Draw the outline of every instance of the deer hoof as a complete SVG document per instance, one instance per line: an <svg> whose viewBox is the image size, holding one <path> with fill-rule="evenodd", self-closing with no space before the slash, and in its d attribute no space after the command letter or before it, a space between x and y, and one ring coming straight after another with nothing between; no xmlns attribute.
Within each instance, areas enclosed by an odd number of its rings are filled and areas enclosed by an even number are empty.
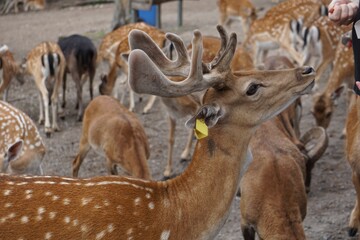
<svg viewBox="0 0 360 240"><path fill-rule="evenodd" d="M351 228L349 228L348 233L349 236L351 237L355 236L357 232L357 228L353 227Z"/></svg>

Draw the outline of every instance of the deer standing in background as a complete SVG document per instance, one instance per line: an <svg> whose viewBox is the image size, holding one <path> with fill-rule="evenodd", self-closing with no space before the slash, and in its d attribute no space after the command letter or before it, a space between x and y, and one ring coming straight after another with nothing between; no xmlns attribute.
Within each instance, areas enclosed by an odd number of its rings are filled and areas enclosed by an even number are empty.
<svg viewBox="0 0 360 240"><path fill-rule="evenodd" d="M202 99L202 105L198 112L186 124L193 129L196 120L205 122L209 129L208 137L202 139L197 142L191 163L183 174L171 180L159 182L114 176L110 176L85 179L72 179L60 177L43 177L1 176L0 187L3 191L0 200L0 213L4 222L0 221L0 231L5 239L15 239L27 237L33 239L47 238L62 239L97 239L106 238L113 239L117 237L137 239L212 239L217 235L226 220L240 181L240 171L249 155L248 144L253 132L257 126L273 116L303 94L309 93L314 84L315 73L312 68L304 67L289 70L269 71L231 72L230 65L237 43L236 33L228 37L222 27L217 27L224 41L215 61L203 68L202 59L202 40L200 31L194 31L192 56L189 60L183 41L177 35L171 34L166 35L177 46L179 58L175 62L168 60L154 42L144 32L133 30L129 38L132 46L140 44L145 47L146 53L138 49L131 51L129 59L129 82L134 91L140 93L155 94L165 97L180 97L194 92L207 90ZM180 83L173 83L165 76L171 73L187 78Z"/></svg>
<svg viewBox="0 0 360 240"><path fill-rule="evenodd" d="M300 138L300 124L302 108L301 99L297 100L274 118L263 123L256 131L250 142L250 148L253 154L253 159L240 182L241 197L240 201L241 219L241 229L245 240L255 240L255 232L262 239L306 239L302 223L306 215L307 201L306 192L310 190L311 173L316 161L320 158L327 148L328 138L324 129L320 127L312 128ZM281 57L272 57L266 59L265 63L272 61L268 64L274 70L275 65L288 68L293 66L288 59ZM311 146L312 141L317 143Z"/></svg>
<svg viewBox="0 0 360 240"><path fill-rule="evenodd" d="M151 179L151 174L147 162L150 155L150 151L146 134L144 129L141 123L136 116L136 115L128 110L115 99L109 96L98 96L89 104L85 111L79 150L79 152L73 162L73 176L77 178L80 165L90 149L94 149L99 153L105 155L107 168L109 174L118 174L116 167L118 165L122 167L126 172L136 177L146 179Z"/></svg>
<svg viewBox="0 0 360 240"><path fill-rule="evenodd" d="M46 4L45 0L6 0L2 12L2 14L8 14L11 10L13 7L15 13L18 13L18 7L19 3L22 3L24 6L24 11L26 12L29 10L42 10L45 8Z"/></svg>
<svg viewBox="0 0 360 240"><path fill-rule="evenodd" d="M66 104L66 77L67 73L70 73L75 84L77 92L77 98L76 109L78 109L78 116L77 120L81 121L83 116L84 106L82 98L82 91L83 85L89 78L89 85L90 99L93 100L93 80L95 75L96 69L97 54L97 50L92 41L87 37L75 34L67 37L60 38L58 43L63 53L66 60L66 71L64 75L63 84L63 100L62 107L64 108Z"/></svg>
<svg viewBox="0 0 360 240"><path fill-rule="evenodd" d="M35 124L33 122L25 113L19 110L8 103L0 101L0 123L1 127L0 132L0 158L1 172L5 172L13 174L19 174L42 175L43 173L41 166L42 161L46 151L44 144Z"/></svg>
<svg viewBox="0 0 360 240"><path fill-rule="evenodd" d="M66 61L59 45L53 42L42 42L30 51L27 56L26 61L22 66L22 74L31 74L40 93L40 105L39 122L41 125L44 121L44 112L45 114L45 132L47 137L50 137L53 131L59 131L60 129L57 122L58 108L58 96L66 65ZM49 107L51 104L52 116L52 123L50 123L50 112ZM59 112L63 112L62 108Z"/></svg>
<svg viewBox="0 0 360 240"><path fill-rule="evenodd" d="M20 75L19 67L17 63L16 63L13 55L10 51L6 45L4 45L0 50L0 76L2 71L2 78L0 86L0 95L3 94L3 100L6 101L8 100L8 93L10 86L11 80L15 77L22 85L24 82L23 78Z"/></svg>
<svg viewBox="0 0 360 240"><path fill-rule="evenodd" d="M250 0L217 0L217 4L219 11L219 24L227 26L229 28L231 24L234 19L239 19L241 23L243 32L245 35L248 31L249 27L253 21L257 18L256 8Z"/></svg>

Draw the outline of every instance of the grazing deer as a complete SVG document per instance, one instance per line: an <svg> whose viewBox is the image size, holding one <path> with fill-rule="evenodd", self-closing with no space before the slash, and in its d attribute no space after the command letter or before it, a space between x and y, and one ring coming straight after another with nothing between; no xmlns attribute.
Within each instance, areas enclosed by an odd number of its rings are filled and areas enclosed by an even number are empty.
<svg viewBox="0 0 360 240"><path fill-rule="evenodd" d="M326 132L323 128L319 127L312 128L300 139L300 123L302 107L300 99L297 99L294 103L274 118L263 123L256 131L250 142L250 149L253 149L253 159L240 182L241 197L240 201L241 219L241 229L245 240L255 240L255 231L260 239L305 239L305 235L302 223L306 215L307 199L306 192L310 190L311 171L315 163L322 155L327 148L328 140ZM280 57L272 57L265 60L271 60L271 68L276 64L280 67L284 67L291 66L290 61L286 60L285 63ZM317 142L310 149L309 146L315 142Z"/></svg>
<svg viewBox="0 0 360 240"><path fill-rule="evenodd" d="M250 27L249 31L244 41L244 45L246 49L252 49L255 63L256 66L261 65L269 50L276 50L280 48L284 49L290 56L294 60L300 65L302 60L302 54L294 49L293 36L292 28L290 23L294 19L303 19L304 24L310 23L320 17L320 9L323 3L313 0L289 0L274 6L268 11L263 18L256 19Z"/></svg>
<svg viewBox="0 0 360 240"><path fill-rule="evenodd" d="M360 132L360 110L360 100L359 96L354 94L353 99L350 104L346 121L346 157L352 171L352 181L354 185L356 193L356 198L355 205L350 215L349 228L348 232L349 236L355 236L357 232L360 225L360 211L359 207L360 201L360 172L359 163L360 159L359 150L360 138L359 140Z"/></svg>
<svg viewBox="0 0 360 240"><path fill-rule="evenodd" d="M75 179L59 177L43 177L1 176L0 186L2 193L0 200L0 230L4 239L15 239L27 237L35 239L43 238L68 239L113 238L150 239L212 239L217 235L226 220L240 181L240 171L249 155L248 144L253 132L258 125L273 116L303 94L309 93L314 84L315 71L308 67L275 71L250 71L231 73L230 64L238 41L234 33L227 37L222 27L218 27L223 39L222 49L214 60L206 66L202 64L202 40L200 31L194 31L192 58L189 58L183 42L177 35L167 34L177 47L179 59L174 62L167 59L155 42L141 31L133 30L129 38L131 45L146 50L146 53L138 49L131 51L129 59L129 82L135 92L159 95L163 97L178 97L205 90L201 107L195 116L186 123L190 127L195 127L195 122L203 121L208 127L208 137L200 139L197 143L191 163L183 174L171 180L158 182L115 176L109 176L84 179ZM184 81L177 83L172 82L164 76L172 73L187 77Z"/></svg>
<svg viewBox="0 0 360 240"><path fill-rule="evenodd" d="M3 94L3 100L6 101L8 100L8 93L10 86L11 80L15 77L22 85L24 82L22 78L21 78L18 64L16 63L13 55L10 51L6 45L4 45L0 50L0 74L2 71L2 78L0 86L0 95Z"/></svg>
<svg viewBox="0 0 360 240"><path fill-rule="evenodd" d="M41 125L44 121L44 111L45 113L45 132L47 137L50 137L52 131L59 131L60 129L57 123L58 105L58 93L63 77L66 65L65 59L60 47L55 42L42 42L30 51L27 56L26 61L21 67L23 74L30 74L34 79L36 85L40 93L40 105L39 122ZM49 105L51 104L52 111L52 125L50 122Z"/></svg>
<svg viewBox="0 0 360 240"><path fill-rule="evenodd" d="M19 3L22 3L24 6L24 11L33 10L42 10L45 8L46 4L45 0L6 0L2 12L2 14L8 14L11 10L13 7L15 13L18 13L18 7Z"/></svg>
<svg viewBox="0 0 360 240"><path fill-rule="evenodd" d="M0 101L0 123L1 127L0 134L0 158L1 172L7 172L13 174L20 174L41 175L43 174L41 164L46 151L44 144L35 124L33 122L25 113L17 109L6 102Z"/></svg>
<svg viewBox="0 0 360 240"><path fill-rule="evenodd" d="M122 87L128 90L127 81L127 66L121 55L130 51L128 43L128 35L131 30L138 29L146 32L155 39L159 46L164 47L165 45L165 33L159 29L142 22L139 23L133 23L125 25L106 35L99 47L99 53L98 62L102 61L109 64L109 71L107 75L101 75L101 84L99 87L99 92L103 95L111 95L117 98L118 90L116 86L116 82L126 86ZM155 97L151 96L142 113L147 113L151 108L155 101ZM129 92L130 104L129 108L132 112L135 106L134 95L130 88ZM116 80L120 74L125 77L125 81ZM123 90L121 102L123 102L125 94Z"/></svg>
<svg viewBox="0 0 360 240"><path fill-rule="evenodd" d="M330 76L323 91L314 94L313 98L311 111L316 120L316 124L325 128L325 129L329 126L336 103L337 99L341 96L341 94L345 89L349 88L351 89L354 83L354 64L353 51L351 47L347 46L342 43L338 43L337 48L335 54L335 58L333 62L333 69L330 74ZM347 98L347 105L349 105L349 99L350 97L346 90ZM342 137L346 135L345 128L342 133Z"/></svg>
<svg viewBox="0 0 360 240"><path fill-rule="evenodd" d="M217 0L217 4L219 12L219 21L220 25L224 25L228 27L229 28L231 24L234 19L239 19L241 23L243 32L245 35L248 31L248 29L251 24L257 17L256 9L252 2L249 0Z"/></svg>
<svg viewBox="0 0 360 240"><path fill-rule="evenodd" d="M151 174L147 163L150 153L147 136L144 129L135 114L129 111L115 99L109 96L97 96L88 106L85 112L81 139L80 141L79 152L73 162L73 176L77 178L80 165L91 148L105 155L108 172L110 174L118 174L116 165L122 166L125 171L136 177L146 179L151 179Z"/></svg>
<svg viewBox="0 0 360 240"><path fill-rule="evenodd" d="M82 119L84 109L82 97L82 89L83 85L89 77L89 85L90 99L93 100L93 80L95 75L96 69L97 54L97 50L95 46L91 40L87 37L75 34L67 37L60 38L58 43L63 53L66 60L66 71L64 75L63 84L63 102L62 107L64 108L66 104L66 73L70 73L75 83L77 91L77 100L76 107L78 110L78 121L81 121Z"/></svg>

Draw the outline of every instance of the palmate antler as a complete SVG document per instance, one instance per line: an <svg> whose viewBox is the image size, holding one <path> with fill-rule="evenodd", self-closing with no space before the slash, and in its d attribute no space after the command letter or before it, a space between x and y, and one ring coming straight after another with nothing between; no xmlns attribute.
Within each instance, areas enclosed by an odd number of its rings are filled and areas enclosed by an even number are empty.
<svg viewBox="0 0 360 240"><path fill-rule="evenodd" d="M231 71L230 66L236 48L237 40L236 34L232 33L229 39L223 27L219 26L217 28L222 40L222 45L217 55L212 62L208 64L205 74L203 74L202 49L202 37L200 32L196 30L192 41L192 54L190 60L184 43L178 35L168 33L166 36L174 44L178 58L174 61L169 60L161 50L147 34L138 30L130 31L129 40L132 51L129 58L129 83L135 92L151 94L166 97L177 97L187 95L191 93L201 91L224 82ZM183 76L187 78L180 82L174 82L164 75L173 76ZM146 84L142 81L146 78Z"/></svg>

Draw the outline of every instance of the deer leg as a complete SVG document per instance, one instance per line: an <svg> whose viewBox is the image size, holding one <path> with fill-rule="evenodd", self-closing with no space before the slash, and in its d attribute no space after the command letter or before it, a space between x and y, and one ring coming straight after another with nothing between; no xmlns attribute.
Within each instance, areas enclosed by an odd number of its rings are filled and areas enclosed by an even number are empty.
<svg viewBox="0 0 360 240"><path fill-rule="evenodd" d="M86 138L82 137L81 142L80 140L79 152L76 157L73 161L72 170L73 177L78 177L79 168L90 149L90 146Z"/></svg>
<svg viewBox="0 0 360 240"><path fill-rule="evenodd" d="M63 76L63 86L62 84L63 90L63 94L62 99L63 97L62 102L62 107L65 108L66 104L66 86L67 76L66 72Z"/></svg>
<svg viewBox="0 0 360 240"><path fill-rule="evenodd" d="M251 226L247 225L241 224L241 227L243 235L244 240L255 240L255 231Z"/></svg>
<svg viewBox="0 0 360 240"><path fill-rule="evenodd" d="M356 202L354 208L351 213L348 232L349 236L355 236L356 232L357 233L359 225L360 225L360 211L359 207L360 195L360 177L353 169L352 175L352 179L356 192Z"/></svg>
<svg viewBox="0 0 360 240"><path fill-rule="evenodd" d="M47 137L50 137L51 135L52 129L50 124L49 109L49 95L48 91L44 85L43 84L39 86L39 88L43 105L44 109L40 111L39 123L43 121L43 110L45 113L45 132ZM44 80L43 78L41 82L45 82L45 78Z"/></svg>
<svg viewBox="0 0 360 240"><path fill-rule="evenodd" d="M38 122L40 125L44 124L44 104L42 99L42 95L40 91L39 94L39 118Z"/></svg>
<svg viewBox="0 0 360 240"><path fill-rule="evenodd" d="M176 127L176 120L169 116L169 137L168 150L169 148L168 154L168 158L167 165L164 172L164 176L165 178L169 178L171 174L172 170L172 159L173 151L174 139L174 135Z"/></svg>
<svg viewBox="0 0 360 240"><path fill-rule="evenodd" d="M76 86L77 94L77 98L76 109L78 109L78 116L77 120L80 121L82 120L83 109L82 94L82 80L80 74L77 72L79 71L72 71L71 74Z"/></svg>
<svg viewBox="0 0 360 240"><path fill-rule="evenodd" d="M185 148L182 153L181 156L181 161L188 161L190 158L190 152L193 138L194 134L193 133L193 129L190 129L187 141Z"/></svg>
<svg viewBox="0 0 360 240"><path fill-rule="evenodd" d="M93 97L93 81L95 74L95 67L91 67L89 71L89 88L90 98L92 101Z"/></svg>
<svg viewBox="0 0 360 240"><path fill-rule="evenodd" d="M6 7L4 7L4 11L3 12L4 14L8 14L13 6L14 6L15 1L10 0L6 3L8 3Z"/></svg>
<svg viewBox="0 0 360 240"><path fill-rule="evenodd" d="M146 105L143 110L143 114L144 114L148 113L154 104L156 100L156 96L154 95L150 95L149 99Z"/></svg>
<svg viewBox="0 0 360 240"><path fill-rule="evenodd" d="M118 175L118 170L117 172L116 164L113 164L113 160L112 162L111 159L107 157L106 160L107 169L109 174L114 175Z"/></svg>
<svg viewBox="0 0 360 240"><path fill-rule="evenodd" d="M0 87L0 93L4 92L2 93L4 93L3 96L3 101L7 101L8 97L8 93L10 85L10 80L8 80L4 77L2 80L2 83Z"/></svg>

